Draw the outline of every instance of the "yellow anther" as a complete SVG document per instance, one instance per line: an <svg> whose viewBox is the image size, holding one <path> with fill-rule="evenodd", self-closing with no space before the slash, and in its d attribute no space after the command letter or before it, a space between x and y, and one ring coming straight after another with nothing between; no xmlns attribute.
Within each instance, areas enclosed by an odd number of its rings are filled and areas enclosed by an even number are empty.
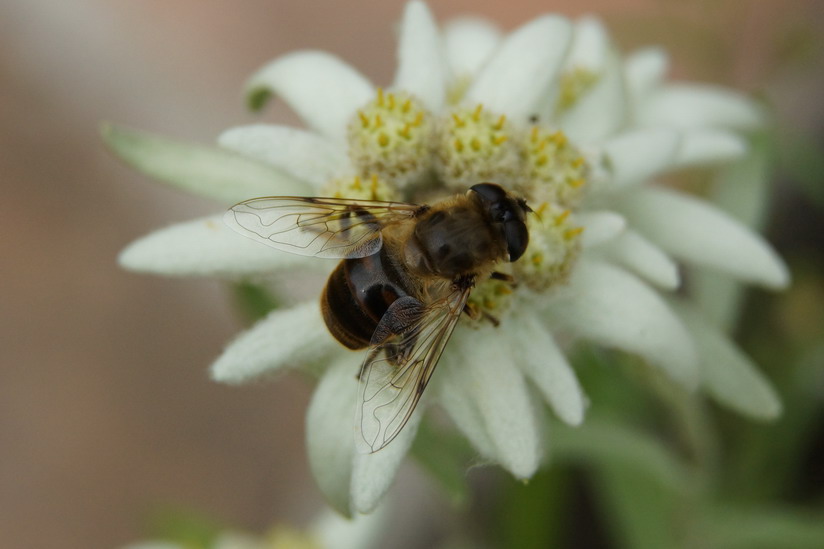
<svg viewBox="0 0 824 549"><path fill-rule="evenodd" d="M470 142L470 145L473 150L478 151L481 149L481 145L480 141L476 138L473 137Z"/></svg>
<svg viewBox="0 0 824 549"><path fill-rule="evenodd" d="M353 188L357 190L361 190L362 186L361 178L360 177L356 175L353 180Z"/></svg>
<svg viewBox="0 0 824 549"><path fill-rule="evenodd" d="M569 181L569 185L573 187L574 188L578 188L584 185L586 182L584 178L580 178L572 180Z"/></svg>
<svg viewBox="0 0 824 549"><path fill-rule="evenodd" d="M463 142L459 139L455 139L454 143L454 147L457 152L462 152L464 148L464 146Z"/></svg>
<svg viewBox="0 0 824 549"><path fill-rule="evenodd" d="M540 167L540 166L544 166L548 161L549 159L547 155L545 154L540 155L535 161L535 164Z"/></svg>
<svg viewBox="0 0 824 549"><path fill-rule="evenodd" d="M379 128L383 126L383 120L380 114L376 114L375 117L375 124L376 128Z"/></svg>
<svg viewBox="0 0 824 549"><path fill-rule="evenodd" d="M495 131L500 131L503 127L506 121L506 117L505 115L501 115L498 120L497 123L493 125L493 129L497 130Z"/></svg>
<svg viewBox="0 0 824 549"><path fill-rule="evenodd" d="M530 138L533 143L537 142L539 133L539 129L537 126L533 126L531 131Z"/></svg>
<svg viewBox="0 0 824 549"><path fill-rule="evenodd" d="M549 206L549 202L542 202L534 211L539 218L546 210Z"/></svg>
<svg viewBox="0 0 824 549"><path fill-rule="evenodd" d="M546 139L542 139L536 148L537 153L538 152L542 152L546 147L549 141Z"/></svg>
<svg viewBox="0 0 824 549"><path fill-rule="evenodd" d="M384 105L384 93L382 88L378 86L377 91L377 102L378 106L383 107Z"/></svg>
<svg viewBox="0 0 824 549"><path fill-rule="evenodd" d="M539 253L536 253L531 256L531 262L535 267L540 266L543 262L543 255Z"/></svg>
<svg viewBox="0 0 824 549"><path fill-rule="evenodd" d="M389 145L390 139L388 135L385 132L381 132L378 136L378 143L381 147L385 147Z"/></svg>
<svg viewBox="0 0 824 549"><path fill-rule="evenodd" d="M483 108L483 104L478 104L474 111L472 115L473 120L477 123L480 119L480 116Z"/></svg>
<svg viewBox="0 0 824 549"><path fill-rule="evenodd" d="M402 137L408 139L409 139L411 126L409 123L406 123L403 128L398 130L398 134Z"/></svg>
<svg viewBox="0 0 824 549"><path fill-rule="evenodd" d="M584 231L584 227L575 227L577 228L572 228L565 231L564 233L564 237L566 240L570 240L575 237L579 235Z"/></svg>
<svg viewBox="0 0 824 549"><path fill-rule="evenodd" d="M498 295L508 295L513 293L512 287L504 285L501 285L496 288L495 293Z"/></svg>
<svg viewBox="0 0 824 549"><path fill-rule="evenodd" d="M395 106L395 98L394 94L390 93L389 93L387 97L388 101L388 108L389 110L393 110Z"/></svg>
<svg viewBox="0 0 824 549"><path fill-rule="evenodd" d="M411 107L411 99L408 99L402 104L401 109L402 113L406 114L407 113L408 113Z"/></svg>
<svg viewBox="0 0 824 549"><path fill-rule="evenodd" d="M562 132L558 131L551 136L551 140L559 147L565 146L567 142L566 136Z"/></svg>
<svg viewBox="0 0 824 549"><path fill-rule="evenodd" d="M415 127L419 127L422 123L424 119L424 114L422 111L417 113L415 120L411 124Z"/></svg>
<svg viewBox="0 0 824 549"><path fill-rule="evenodd" d="M507 135L500 135L500 136L492 138L492 143L495 145L500 145L509 139Z"/></svg>
<svg viewBox="0 0 824 549"><path fill-rule="evenodd" d="M368 128L369 126L369 120L367 116L361 111L358 111L358 115L362 123L362 127L364 128Z"/></svg>
<svg viewBox="0 0 824 549"><path fill-rule="evenodd" d="M573 160L571 164L573 168L579 168L583 165L585 161L583 157L578 157Z"/></svg>
<svg viewBox="0 0 824 549"><path fill-rule="evenodd" d="M464 127L465 123L457 114L453 113L452 117L457 127Z"/></svg>
<svg viewBox="0 0 824 549"><path fill-rule="evenodd" d="M375 194L376 196L378 185L378 175L372 172L371 177L371 181L370 190L374 198Z"/></svg>
<svg viewBox="0 0 824 549"><path fill-rule="evenodd" d="M561 225L569 216L571 212L570 210L565 210L555 218L555 224L557 225Z"/></svg>

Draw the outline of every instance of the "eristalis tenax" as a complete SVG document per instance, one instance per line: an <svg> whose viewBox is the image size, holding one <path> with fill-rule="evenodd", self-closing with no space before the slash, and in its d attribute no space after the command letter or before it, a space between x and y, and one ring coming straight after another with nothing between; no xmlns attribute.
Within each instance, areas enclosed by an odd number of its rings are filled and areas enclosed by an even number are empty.
<svg viewBox="0 0 824 549"><path fill-rule="evenodd" d="M251 199L235 205L225 214L225 222L240 234L283 251L301 255L342 259L330 276L321 297L321 312L331 334L348 349L369 348L359 374L359 402L356 417L359 450L374 453L390 443L409 420L462 313L477 314L466 304L473 287L491 276L507 278L493 269L501 261L515 262L526 250L529 238L525 217L530 210L525 201L493 183L479 183L466 192L429 205L330 198L268 197Z"/></svg>

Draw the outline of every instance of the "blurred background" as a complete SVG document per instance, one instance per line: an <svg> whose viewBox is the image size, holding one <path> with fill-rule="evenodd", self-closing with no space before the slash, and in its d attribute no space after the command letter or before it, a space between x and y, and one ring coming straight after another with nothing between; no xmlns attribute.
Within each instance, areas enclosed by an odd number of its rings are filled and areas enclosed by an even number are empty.
<svg viewBox="0 0 824 549"><path fill-rule="evenodd" d="M162 279L128 273L117 268L116 255L130 241L158 227L217 211L214 204L160 186L120 165L102 146L97 127L104 120L208 144L225 128L256 120L244 110L242 82L266 60L294 49L313 48L334 51L380 85L392 80L395 56L394 30L403 2L336 2L181 0L104 1L0 0L0 419L0 547L112 548L157 532L159 516L187 516L189 512L256 532L278 523L303 524L324 505L306 466L303 417L312 389L297 376L235 389L208 380L208 366L243 325L224 287L213 281ZM514 1L446 0L429 3L440 21L467 12L489 17L508 30L548 10L573 16L600 13L623 51L657 43L670 50L676 78L716 82L756 94L774 105L779 123L778 170L768 236L790 263L796 283L787 293L775 296L757 293L748 307L763 323L744 333L744 348L758 356L778 356L777 363L824 357L824 169L821 148L824 141L824 1L788 0L784 2L640 0ZM449 522L460 522L438 491L409 464L401 477L404 495L419 511L397 513L392 527L397 540L426 526L426 540L436 539ZM805 479L820 504L824 483L824 433L819 396L804 445ZM274 104L263 118L298 123L283 106ZM765 325L776 341L764 343Z"/></svg>

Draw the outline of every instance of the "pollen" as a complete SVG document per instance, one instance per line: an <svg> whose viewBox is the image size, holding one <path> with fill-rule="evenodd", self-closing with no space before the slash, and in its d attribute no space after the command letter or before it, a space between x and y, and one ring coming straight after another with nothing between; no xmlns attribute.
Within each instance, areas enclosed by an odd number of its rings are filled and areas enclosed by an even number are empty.
<svg viewBox="0 0 824 549"><path fill-rule="evenodd" d="M480 181L494 181L505 184L518 179L522 169L522 163L518 148L518 133L505 116L488 110L481 103L455 109L440 117L436 130L435 151L435 168L437 177L449 187L456 189L464 189Z"/></svg>
<svg viewBox="0 0 824 549"><path fill-rule="evenodd" d="M522 140L521 148L524 165L524 175L522 179L525 193L534 201L541 202L546 201L565 208L574 208L585 195L587 177L589 177L589 166L584 158L563 132L559 131L551 132L538 126L533 126L528 137Z"/></svg>
<svg viewBox="0 0 824 549"><path fill-rule="evenodd" d="M566 282L580 252L580 236L583 231L583 227L574 226L571 211L562 209L548 202L543 202L534 209L536 215L527 216L527 224L530 236L529 245L523 257L513 264L514 273L517 279L533 290L542 292Z"/></svg>
<svg viewBox="0 0 824 549"><path fill-rule="evenodd" d="M334 179L327 183L320 191L320 195L335 198L345 198L359 200L397 201L401 198L395 186L383 179L376 172L364 177L357 175L351 177Z"/></svg>
<svg viewBox="0 0 824 549"><path fill-rule="evenodd" d="M375 98L359 110L348 126L348 144L349 154L357 174L365 179L376 173L382 181L392 181L401 188L419 179L426 171L431 162L431 146L434 129L432 117L415 97L405 92L388 92L378 88Z"/></svg>
<svg viewBox="0 0 824 549"><path fill-rule="evenodd" d="M468 302L469 307L475 314L471 315L472 321L471 326L478 327L491 321L496 323L511 307L514 296L512 282L493 278L489 278L477 285L470 295ZM508 262L495 267L497 271L511 275L511 266Z"/></svg>
<svg viewBox="0 0 824 549"><path fill-rule="evenodd" d="M587 94L598 81L600 77L600 75L587 68L581 67L575 67L566 71L561 75L560 82L560 92L557 99L555 107L556 113L562 113L573 107L583 96Z"/></svg>

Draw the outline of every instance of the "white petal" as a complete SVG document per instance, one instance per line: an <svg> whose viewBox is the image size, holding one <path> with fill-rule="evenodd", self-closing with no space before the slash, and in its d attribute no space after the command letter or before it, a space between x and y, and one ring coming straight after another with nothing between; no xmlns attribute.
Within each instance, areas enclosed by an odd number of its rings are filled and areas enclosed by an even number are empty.
<svg viewBox="0 0 824 549"><path fill-rule="evenodd" d="M700 355L700 362L703 382L708 392L719 402L741 413L760 419L773 419L781 415L782 407L779 397L769 382L746 355L718 329L700 315L694 308L682 303L676 308L695 339Z"/></svg>
<svg viewBox="0 0 824 549"><path fill-rule="evenodd" d="M458 336L454 335L452 340L440 361L437 373L431 384L438 395L438 402L446 411L458 428L484 458L495 460L496 451L487 431L482 417L478 410L477 403L473 401L473 396L463 386L461 380L446 373L452 370L461 368L461 364L465 359L456 351L456 340Z"/></svg>
<svg viewBox="0 0 824 549"><path fill-rule="evenodd" d="M507 355L508 345L501 344L500 339L506 337L506 327L496 328L489 326L473 329L459 326L447 352L453 357L440 374L443 378L442 402L459 428L464 431L486 456L494 459L519 479L529 478L538 468L542 454L541 432L523 375ZM463 402L463 406L453 406L446 401L453 398Z"/></svg>
<svg viewBox="0 0 824 549"><path fill-rule="evenodd" d="M663 129L640 129L622 133L606 141L603 146L604 160L608 170L611 174L611 188L618 189L643 182L654 176L663 172L674 164L681 140L681 135L676 130Z"/></svg>
<svg viewBox="0 0 824 549"><path fill-rule="evenodd" d="M559 418L568 424L576 426L583 422L586 400L575 374L563 353L556 344L548 328L531 312L525 310L518 313L513 313L507 321L507 328L511 328L511 333L514 338L513 352L520 355L519 365L524 373L536 386Z"/></svg>
<svg viewBox="0 0 824 549"><path fill-rule="evenodd" d="M683 132L681 143L673 167L678 168L697 166L707 166L730 162L744 156L747 151L747 144L745 139L739 135L729 131L709 129L694 129Z"/></svg>
<svg viewBox="0 0 824 549"><path fill-rule="evenodd" d="M363 453L356 451L354 457L351 484L351 502L353 509L361 513L370 513L375 509L394 481L396 474L414 439L424 410L421 404L395 439L388 445L377 452L371 453ZM357 432L357 425L355 436L360 436Z"/></svg>
<svg viewBox="0 0 824 549"><path fill-rule="evenodd" d="M597 72L601 71L606 61L609 49L609 38L600 20L591 16L586 16L576 21L569 53L566 62L566 68L585 68Z"/></svg>
<svg viewBox="0 0 824 549"><path fill-rule="evenodd" d="M335 362L324 374L315 390L307 411L306 422L307 451L311 470L321 491L332 507L347 517L350 513L350 486L352 466L355 452L354 447L354 417L357 398L357 383L356 374L359 370L361 356L351 353Z"/></svg>
<svg viewBox="0 0 824 549"><path fill-rule="evenodd" d="M317 134L291 127L261 124L232 128L222 133L218 139L220 145L244 155L274 165L302 180L312 183L316 189L333 178L342 174L350 164L344 149Z"/></svg>
<svg viewBox="0 0 824 549"><path fill-rule="evenodd" d="M622 215L609 211L585 211L575 214L575 223L585 228L580 238L582 238L582 247L587 248L607 242L619 236L626 229L626 221Z"/></svg>
<svg viewBox="0 0 824 549"><path fill-rule="evenodd" d="M498 45L501 39L501 33L498 28L486 20L468 17L451 21L445 27L443 32L446 55L453 73L455 76L474 75L487 60Z"/></svg>
<svg viewBox="0 0 824 549"><path fill-rule="evenodd" d="M101 132L106 143L112 151L133 168L153 178L188 192L231 204L256 196L304 194L311 188L308 184L276 168L215 147L209 147L168 138L115 125L103 125Z"/></svg>
<svg viewBox="0 0 824 549"><path fill-rule="evenodd" d="M244 382L265 373L271 373L284 367L297 366L305 363L318 361L335 352L344 350L332 337L327 330L320 311L320 305L313 300L295 306L289 309L277 309L234 340L212 366L212 376L217 381L234 384Z"/></svg>
<svg viewBox="0 0 824 549"><path fill-rule="evenodd" d="M151 233L134 242L121 252L118 262L124 267L134 271L171 276L207 276L234 279L246 278L250 276L269 274L287 269L306 268L317 270L329 270L332 265L328 262L281 252L271 249L243 236L226 226L221 215L178 224Z"/></svg>
<svg viewBox="0 0 824 549"><path fill-rule="evenodd" d="M393 87L409 92L421 100L430 111L437 112L441 110L446 100L446 85L448 68L438 29L431 12L424 2L417 1L407 3L401 24L398 54L398 66Z"/></svg>
<svg viewBox="0 0 824 549"><path fill-rule="evenodd" d="M367 515L357 515L349 519L343 518L338 514L328 510L313 522L310 528L313 538L318 540L320 549L365 549L379 547L376 543L379 537L385 534L387 521L390 520L389 506L385 504L378 507L374 512ZM270 545L269 549L276 549Z"/></svg>
<svg viewBox="0 0 824 549"><path fill-rule="evenodd" d="M668 56L662 48L650 47L633 52L624 62L624 70L628 94L635 105L639 105L660 85L666 75L669 64Z"/></svg>
<svg viewBox="0 0 824 549"><path fill-rule="evenodd" d="M653 242L677 258L696 264L721 270L742 280L774 288L782 288L787 285L789 276L786 266L771 247L758 235L722 211L705 202L670 189L642 187L617 199L616 207L625 214L631 225Z"/></svg>
<svg viewBox="0 0 824 549"><path fill-rule="evenodd" d="M770 196L773 170L769 151L755 146L745 158L722 169L717 171L709 195L713 203L717 204L747 226L758 228L763 226L767 211ZM703 312L707 315L719 326L728 329L734 325L741 311L740 307L744 289L737 281L726 275L716 272L703 271L694 273L690 281L690 286Z"/></svg>
<svg viewBox="0 0 824 549"><path fill-rule="evenodd" d="M643 104L643 108L638 114L640 123L649 126L665 126L681 128L697 128L704 127L727 128L743 130L754 129L763 125L765 117L761 108L751 100L744 96L725 88L718 86L687 84L672 84L658 88Z"/></svg>
<svg viewBox="0 0 824 549"><path fill-rule="evenodd" d="M271 94L279 95L312 128L326 136L339 141L345 141L347 124L359 109L375 96L373 87L361 74L338 58L328 53L313 51L298 51L283 56L263 67L247 83L247 94L252 109L260 109Z"/></svg>
<svg viewBox="0 0 824 549"><path fill-rule="evenodd" d="M521 27L505 38L500 46L478 73L475 81L467 92L466 99L469 103L480 103L492 111L504 113L518 121L526 121L534 112L560 67L571 39L571 26L567 20L554 16L545 16L534 20Z"/></svg>
<svg viewBox="0 0 824 549"><path fill-rule="evenodd" d="M614 347L638 354L653 364L662 368L675 380L690 388L696 387L698 381L697 356L690 336L683 325L658 294L627 272L604 263L582 259L577 266L565 291L552 300L547 310L554 322L569 329L579 336L610 347Z"/></svg>
<svg viewBox="0 0 824 549"><path fill-rule="evenodd" d="M584 146L597 143L613 134L624 124L626 117L624 84L619 61L614 53L610 53L604 67L602 74L591 90L585 94L567 110L562 113L559 122L560 127L569 137L576 144Z"/></svg>
<svg viewBox="0 0 824 549"><path fill-rule="evenodd" d="M677 264L670 257L644 237L632 230L627 230L608 245L598 250L602 255L665 290L676 290L680 283L680 277Z"/></svg>

